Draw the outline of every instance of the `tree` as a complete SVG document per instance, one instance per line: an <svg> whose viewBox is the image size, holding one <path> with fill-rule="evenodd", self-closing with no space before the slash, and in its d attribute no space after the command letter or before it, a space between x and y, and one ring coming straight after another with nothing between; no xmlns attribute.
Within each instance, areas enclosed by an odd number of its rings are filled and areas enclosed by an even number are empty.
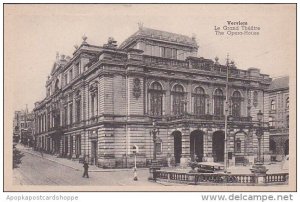
<svg viewBox="0 0 300 202"><path fill-rule="evenodd" d="M18 168L18 165L22 163L21 160L21 159L24 155L23 153L16 148L16 144L14 142L13 147L13 168Z"/></svg>

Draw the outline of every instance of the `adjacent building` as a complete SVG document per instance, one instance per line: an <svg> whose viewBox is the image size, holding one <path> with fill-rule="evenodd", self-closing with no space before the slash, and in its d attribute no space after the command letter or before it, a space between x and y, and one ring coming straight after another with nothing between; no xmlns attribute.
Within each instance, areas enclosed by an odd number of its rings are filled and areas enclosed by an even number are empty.
<svg viewBox="0 0 300 202"><path fill-rule="evenodd" d="M19 142L25 145L32 146L34 146L34 135L33 137L34 129L34 113L29 113L27 107L25 110L17 111L16 110L14 114L13 127L13 141L15 142Z"/></svg>
<svg viewBox="0 0 300 202"><path fill-rule="evenodd" d="M269 115L270 139L270 151L273 161L282 161L283 157L289 154L289 76L274 78L269 87L266 95L267 103L268 110L267 111Z"/></svg>
<svg viewBox="0 0 300 202"><path fill-rule="evenodd" d="M137 156L138 166L147 166L153 157L153 151L155 146L158 161L165 165L170 158L173 165L186 164L188 160L224 162L224 145L225 111L229 112L227 142L228 160L230 165L249 164L254 163L258 152L258 141L256 135L256 130L258 126L257 113L261 110L264 114L263 124L265 131L262 140L262 151L265 161L270 160L268 123L269 115L264 110L269 100L264 99L272 80L268 75L261 73L258 68L238 69L233 62L228 61L225 65L220 64L217 56L214 60L198 57L198 45L194 37L157 30L140 26L136 32L118 46L114 38L109 38L108 42L102 46L96 46L88 43L85 35L81 46L76 46L72 57L57 56L46 84L46 97L35 104L34 112L35 116L35 134L37 147L41 148L50 153L63 157L80 160L84 159L91 164L95 164L101 167L129 167L133 165L132 147L136 146L140 149ZM227 68L229 73L228 84L228 106L225 102ZM154 145L152 130L156 126L158 131L157 138Z"/></svg>

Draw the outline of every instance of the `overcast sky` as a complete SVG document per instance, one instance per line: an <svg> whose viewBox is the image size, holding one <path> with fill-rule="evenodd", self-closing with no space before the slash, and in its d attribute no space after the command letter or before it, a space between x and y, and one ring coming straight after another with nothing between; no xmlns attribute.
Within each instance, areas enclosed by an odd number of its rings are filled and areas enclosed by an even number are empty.
<svg viewBox="0 0 300 202"><path fill-rule="evenodd" d="M82 41L82 35L86 34L88 44L103 45L111 35L119 44L138 29L138 22L142 22L145 27L157 29L191 36L195 34L199 47L198 56L213 59L217 55L224 64L227 52L241 70L251 67L261 68L261 73L269 74L272 78L289 74L289 69L295 68L295 16L293 6L289 5L168 5L33 5L5 5L5 95L12 98L11 107L15 110L24 108L28 103L29 110L33 110L34 102L44 99L46 93L45 83L55 60L56 52L71 56L74 50L74 44L80 45ZM254 26L259 26L261 29L258 36L216 36L214 26L223 27L229 21L242 21Z"/></svg>

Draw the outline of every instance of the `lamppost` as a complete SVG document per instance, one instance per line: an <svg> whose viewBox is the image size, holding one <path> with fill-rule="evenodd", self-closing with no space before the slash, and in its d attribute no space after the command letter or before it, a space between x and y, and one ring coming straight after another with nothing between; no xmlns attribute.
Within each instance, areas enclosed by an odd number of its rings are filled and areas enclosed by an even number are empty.
<svg viewBox="0 0 300 202"><path fill-rule="evenodd" d="M263 135L262 122L263 114L260 109L259 112L257 114L258 124L258 128L256 132L256 133L258 140L258 154L257 161L258 163L262 163L261 160L261 140Z"/></svg>
<svg viewBox="0 0 300 202"><path fill-rule="evenodd" d="M159 129L157 128L157 124L156 120L153 120L152 124L153 128L150 134L152 133L153 137L152 135L153 145L153 159L152 159L149 171L150 171L150 177L147 179L152 180L154 180L155 182L156 178L155 171L160 169L160 167L157 162L156 159L156 148L157 136L159 133Z"/></svg>
<svg viewBox="0 0 300 202"><path fill-rule="evenodd" d="M153 161L156 161L156 155L157 151L156 153L156 148L157 134L159 133L159 129L157 128L157 124L156 120L153 120L152 125L153 126L152 133L153 137L152 135L153 141L153 146L154 144L153 151Z"/></svg>
<svg viewBox="0 0 300 202"><path fill-rule="evenodd" d="M264 178L268 169L266 169L266 168L261 161L261 140L264 132L263 131L263 125L262 121L263 117L263 114L260 109L259 112L257 114L258 126L256 131L256 135L258 140L258 152L257 159L256 163L252 166L251 171L255 176L256 180L256 183L264 183Z"/></svg>

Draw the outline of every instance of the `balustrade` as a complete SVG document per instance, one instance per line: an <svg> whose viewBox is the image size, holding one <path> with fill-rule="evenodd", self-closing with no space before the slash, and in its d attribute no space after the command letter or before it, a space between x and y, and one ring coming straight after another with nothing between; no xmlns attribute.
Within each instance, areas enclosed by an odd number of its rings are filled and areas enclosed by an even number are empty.
<svg viewBox="0 0 300 202"><path fill-rule="evenodd" d="M277 174L267 174L265 178L265 182L267 183L282 182L286 182L288 179L288 173L279 173Z"/></svg>
<svg viewBox="0 0 300 202"><path fill-rule="evenodd" d="M253 174L237 174L215 173L183 173L171 171L168 171L156 170L154 174L156 180L162 180L173 181L177 183L199 184L206 183L215 183L238 184L243 184L247 185L256 183L256 176ZM265 178L265 183L286 183L288 179L288 173L281 173L279 174L267 174Z"/></svg>

